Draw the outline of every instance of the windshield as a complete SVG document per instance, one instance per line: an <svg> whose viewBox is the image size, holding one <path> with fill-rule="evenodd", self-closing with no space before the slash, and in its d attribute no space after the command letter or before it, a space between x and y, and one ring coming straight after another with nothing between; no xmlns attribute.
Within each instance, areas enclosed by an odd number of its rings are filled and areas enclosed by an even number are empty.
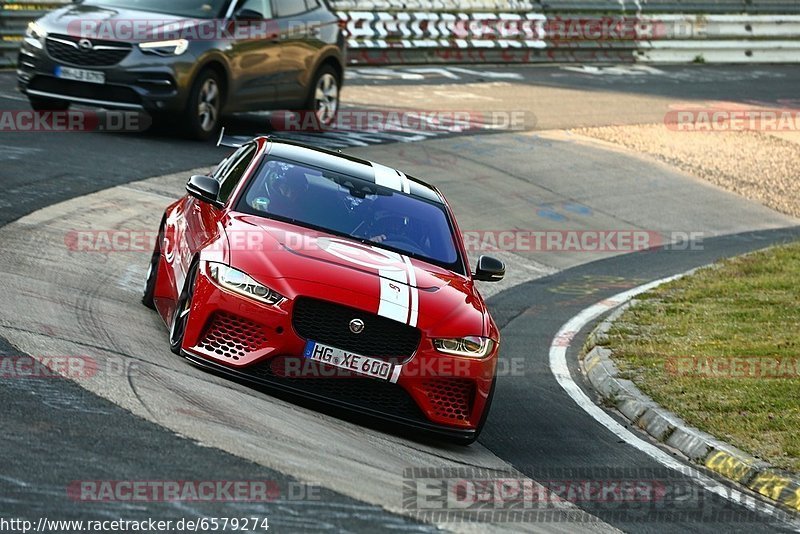
<svg viewBox="0 0 800 534"><path fill-rule="evenodd" d="M237 207L242 212L290 221L294 223L361 240L445 267L460 274L463 270L453 237L453 231L443 206L348 176L278 159L272 159L263 163L255 177L251 180Z"/></svg>
<svg viewBox="0 0 800 534"><path fill-rule="evenodd" d="M221 15L222 7L226 4L226 0L171 0L169 1L159 0L88 0L83 3L90 5L97 5L160 13L177 16L195 18L203 18L210 19Z"/></svg>

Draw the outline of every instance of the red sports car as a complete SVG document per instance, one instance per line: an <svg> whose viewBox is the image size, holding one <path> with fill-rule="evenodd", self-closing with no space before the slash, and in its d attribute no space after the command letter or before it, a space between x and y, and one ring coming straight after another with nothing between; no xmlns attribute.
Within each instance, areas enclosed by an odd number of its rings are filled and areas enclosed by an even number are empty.
<svg viewBox="0 0 800 534"><path fill-rule="evenodd" d="M407 426L463 443L473 443L483 426L491 403L500 336L474 281L499 281L505 274L504 263L482 255L473 274L468 267L464 245L449 205L437 188L385 166L349 156L261 136L240 147L217 167L212 176L193 176L187 184L188 195L166 208L145 285L144 304L157 310L166 323L172 351L214 371L323 402L342 411Z"/></svg>

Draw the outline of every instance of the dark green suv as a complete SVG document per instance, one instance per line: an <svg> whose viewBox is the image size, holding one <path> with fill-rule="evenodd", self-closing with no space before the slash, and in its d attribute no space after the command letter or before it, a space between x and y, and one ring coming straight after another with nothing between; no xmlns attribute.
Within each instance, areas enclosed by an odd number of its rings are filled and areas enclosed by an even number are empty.
<svg viewBox="0 0 800 534"><path fill-rule="evenodd" d="M176 118L190 136L203 140L215 134L222 113L278 109L312 111L322 127L333 123L338 110L345 63L345 36L337 17L322 0L109 0L87 0L53 11L29 25L18 56L18 89L27 95L35 110L63 110L73 103L108 108L146 111L155 117Z"/></svg>

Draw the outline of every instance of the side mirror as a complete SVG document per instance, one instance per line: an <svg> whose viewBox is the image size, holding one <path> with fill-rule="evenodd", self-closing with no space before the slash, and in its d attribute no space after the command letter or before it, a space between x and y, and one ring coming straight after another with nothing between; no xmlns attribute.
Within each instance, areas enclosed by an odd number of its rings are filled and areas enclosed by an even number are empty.
<svg viewBox="0 0 800 534"><path fill-rule="evenodd" d="M478 260L476 271L473 276L476 281L497 282L502 280L505 275L505 264L501 260L488 256L481 256Z"/></svg>
<svg viewBox="0 0 800 534"><path fill-rule="evenodd" d="M240 9L234 13L233 20L242 21L260 21L264 20L263 14L251 9Z"/></svg>
<svg viewBox="0 0 800 534"><path fill-rule="evenodd" d="M220 185L218 181L212 177L201 175L195 175L190 178L186 185L187 192L192 196L202 201L213 205L217 207L221 206L218 197L220 189Z"/></svg>

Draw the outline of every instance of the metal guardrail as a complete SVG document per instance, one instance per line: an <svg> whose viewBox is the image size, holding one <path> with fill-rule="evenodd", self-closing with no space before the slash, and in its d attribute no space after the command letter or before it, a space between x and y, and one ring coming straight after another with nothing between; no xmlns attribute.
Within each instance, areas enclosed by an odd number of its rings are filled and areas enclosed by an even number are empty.
<svg viewBox="0 0 800 534"><path fill-rule="evenodd" d="M706 62L714 63L800 63L800 15L725 15L693 16L661 15L651 17L663 21L664 27L674 30L663 39L640 41L637 45L636 58L637 62L666 63Z"/></svg>
<svg viewBox="0 0 800 534"><path fill-rule="evenodd" d="M513 63L555 62L800 62L800 0L384 0L328 0L349 29L349 57L353 64L458 63L506 62ZM65 0L0 0L0 66L14 66L18 48L26 25L47 10L69 3Z"/></svg>
<svg viewBox="0 0 800 534"><path fill-rule="evenodd" d="M40 17L45 12L69 3L69 0L43 1L19 0L0 0L0 67L16 65L16 57L24 31L28 23Z"/></svg>
<svg viewBox="0 0 800 534"><path fill-rule="evenodd" d="M455 11L466 12L497 12L528 13L532 12L565 14L582 13L629 15L658 13L685 14L800 14L800 3L796 0L328 0L332 7L338 11L439 12Z"/></svg>
<svg viewBox="0 0 800 534"><path fill-rule="evenodd" d="M621 16L548 14L542 13L448 13L366 12L351 11L338 13L348 29L351 61L357 64L520 62L718 62L782 63L800 62L800 15L678 15L672 14Z"/></svg>

